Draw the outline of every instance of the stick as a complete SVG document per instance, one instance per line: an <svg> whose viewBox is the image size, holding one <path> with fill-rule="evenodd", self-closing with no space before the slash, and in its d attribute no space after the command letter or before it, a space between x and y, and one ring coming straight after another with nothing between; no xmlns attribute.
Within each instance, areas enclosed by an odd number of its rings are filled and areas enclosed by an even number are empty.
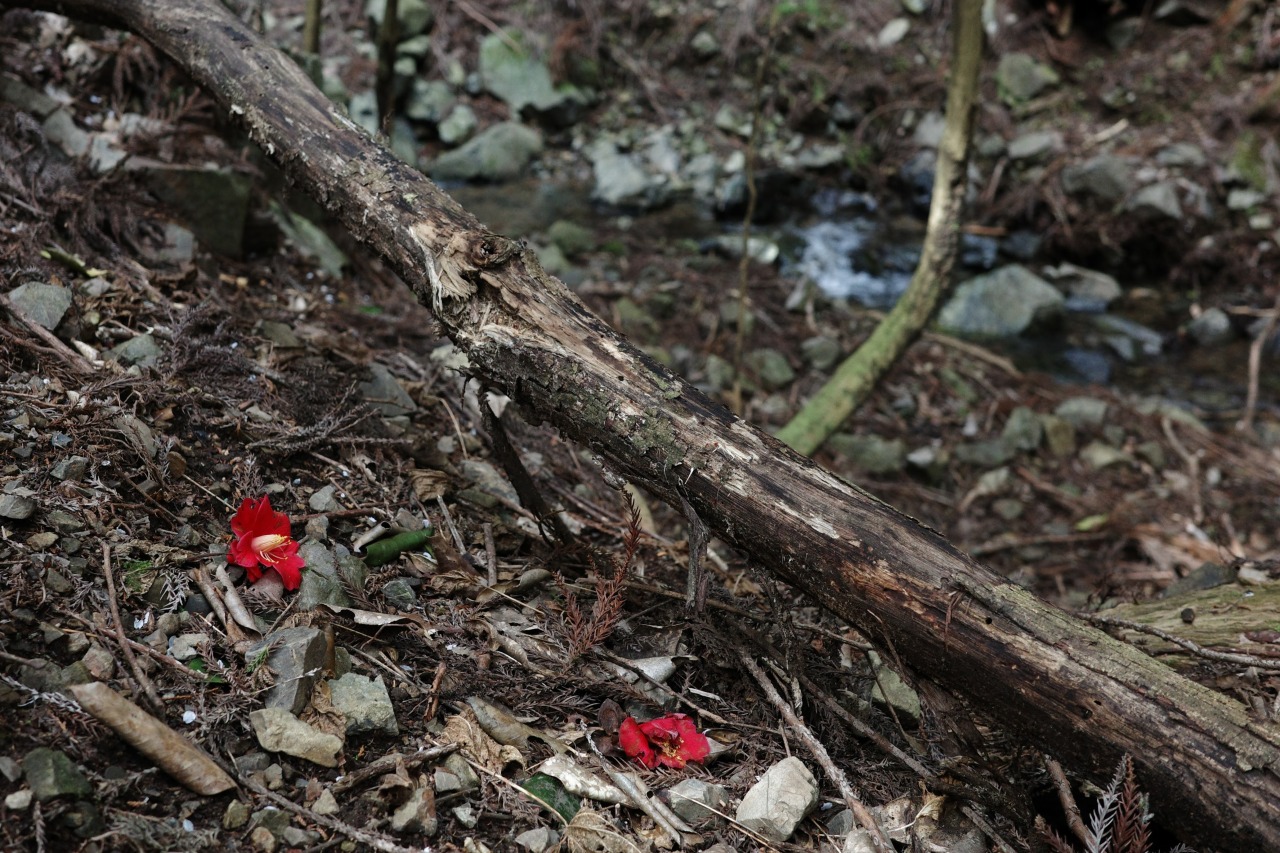
<svg viewBox="0 0 1280 853"><path fill-rule="evenodd" d="M107 586L109 606L114 621L116 638L138 686L153 709L158 713L164 714L165 706L151 681L142 670L125 635L118 605L111 563L110 543L104 541L102 545L103 557L103 572Z"/></svg>
<svg viewBox="0 0 1280 853"><path fill-rule="evenodd" d="M873 816L857 795L842 770L837 767L823 745L782 697L750 654L740 649L738 655L744 666L757 681L765 695L775 707L792 730L803 742L821 766L829 779L837 785L848 807L862 826L870 835L875 846L886 853L893 853L894 848Z"/></svg>

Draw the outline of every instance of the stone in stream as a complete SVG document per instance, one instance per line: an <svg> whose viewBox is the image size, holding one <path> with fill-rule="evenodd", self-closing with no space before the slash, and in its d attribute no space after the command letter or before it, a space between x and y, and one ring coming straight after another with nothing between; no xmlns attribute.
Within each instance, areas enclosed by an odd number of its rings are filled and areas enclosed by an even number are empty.
<svg viewBox="0 0 1280 853"><path fill-rule="evenodd" d="M956 289L954 296L944 305L938 316L938 325L947 332L964 336L993 337L1015 337L1038 325L1061 315L1065 300L1061 293L1050 284L1020 265L1010 265L969 280Z"/></svg>
<svg viewBox="0 0 1280 853"><path fill-rule="evenodd" d="M459 148L441 154L429 168L433 179L447 181L475 181L498 182L512 179L522 174L532 159L543 150L542 136L536 131L517 122L502 122L488 128Z"/></svg>

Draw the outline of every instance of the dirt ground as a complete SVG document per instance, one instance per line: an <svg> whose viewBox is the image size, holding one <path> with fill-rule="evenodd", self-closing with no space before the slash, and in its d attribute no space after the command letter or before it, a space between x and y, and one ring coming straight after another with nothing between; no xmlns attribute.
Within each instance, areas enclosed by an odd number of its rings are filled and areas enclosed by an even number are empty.
<svg viewBox="0 0 1280 853"><path fill-rule="evenodd" d="M1067 834L1058 792L1042 757L1007 739L980 708L934 707L877 658L863 639L712 539L713 595L703 615L684 609L688 546L681 514L619 486L594 457L510 404L496 422L481 415L483 389L462 379L429 315L394 276L343 232L329 234L349 262L336 276L281 235L272 200L310 212L199 91L141 41L91 27L47 28L21 11L8 13L0 40L4 75L74 93L74 114L90 129L108 106L158 122L131 153L173 164L214 164L252 177L251 239L241 259L173 245L172 211L126 170L98 174L58 152L28 112L0 107L0 274L6 293L35 282L74 292L69 313L50 331L0 303L0 698L8 724L0 733L0 847L18 850L553 850L538 830L554 830L564 850L667 850L672 840L644 811L544 787L580 807L545 808L522 788L565 743L582 766L637 776L662 795L686 779L725 787L732 810L762 772L788 756L810 757L764 687L780 689L883 824L912 823L892 836L902 850L1047 850L1036 819ZM994 568L1063 607L1082 611L1146 601L1177 582L1189 597L1212 563L1247 597L1273 581L1280 509L1269 354L1257 406L1202 410L1099 387L1062 386L977 345L930 333L916 343L845 430L940 451L920 463L880 475L857 469L835 444L817 458ZM652 120L682 98L752 107L749 80L769 36L765 11L731 18L719 32L726 55L713 74L685 60L686 35L718 14L715 4L681 4L675 36L656 35L660 3L491 5L441 4L432 50L469 63L488 19L545 33L559 55L597 58L634 115ZM1147 258L1143 278L1168 282L1156 314L1168 318L1194 300L1265 313L1275 302L1275 261L1247 231L1225 231L1199 251L1168 251L1173 239L1127 230L1122 218L1051 196L1043 184L1004 187L974 215L986 225L1042 229L1047 259ZM646 345L730 356L735 333L713 321L739 277L737 260L690 251L660 216L625 222L601 215L581 292L589 307ZM431 540L356 573L332 574L344 604L299 608L300 593L249 580L224 558L240 502L265 495L290 518L292 537L340 564L370 528L433 529ZM825 66L851 28L878 31L893 11L873 2L833 25L810 3L810 24L773 33L781 62L772 112L802 130L816 109L807 80L825 73L840 97L869 106L938 99L942 73L886 59L853 75ZM1062 37L1050 10L1032 5L997 47L1032 49L1088 80L1070 114L1083 132L1115 121L1090 97L1177 47L1194 53L1246 32L1151 31L1118 57L1101 49L1091 6L1081 2L1077 23ZM334 767L264 748L254 720L276 676L253 642L287 628L317 628L325 640L321 679L301 718L344 743ZM234 791L199 797L66 696L68 687L100 679L198 745L236 780ZM752 345L791 351L820 331L849 351L874 327L874 314L821 301L790 311L795 284L772 266L751 266ZM1193 123L1218 140L1243 128L1245 72L1199 91L1195 63L1157 75L1146 108L1166 112L1132 124L1132 151L1151 150L1170 128ZM684 845L703 850L840 850L844 796L813 762L820 804L788 841L773 841L729 818L695 820ZM644 769L619 751L617 714L643 719L688 713L712 741L712 759L682 768ZM1083 398L1106 415L1073 421L1070 445L1040 439L994 465L957 449L995 442L1019 410L1051 416ZM324 680L348 671L382 680L394 711L395 731L346 731ZM1174 664L1275 719L1276 671L1182 656ZM879 167L819 179L888 193L908 152L891 125L870 118L859 132L885 156ZM1207 634L1202 645L1275 663L1276 611L1256 606L1226 635ZM825 377L810 369L780 395L748 394L745 415L776 428ZM32 799L32 752L46 747L66 756L87 787ZM647 299L679 280L678 308L630 329L623 298ZM333 3L325 50L348 49L343 32L363 27L359 3ZM1248 342L1212 356L1240 398L1250 376ZM529 503L521 471L571 535L562 542ZM935 12L922 38L945 51L945 16ZM351 89L373 77L375 61L347 65ZM547 153L548 171L581 169L568 154ZM301 12L301 3L266 3L280 20ZM762 663L764 683L742 668L740 650ZM599 106L595 119L625 123L628 113ZM477 98L482 120L504 108ZM998 130L994 110L978 124Z"/></svg>

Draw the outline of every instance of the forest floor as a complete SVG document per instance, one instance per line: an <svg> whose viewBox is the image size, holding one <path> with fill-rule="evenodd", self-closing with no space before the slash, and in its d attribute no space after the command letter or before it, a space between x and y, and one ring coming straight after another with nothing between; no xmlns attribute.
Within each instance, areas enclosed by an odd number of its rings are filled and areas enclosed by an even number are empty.
<svg viewBox="0 0 1280 853"><path fill-rule="evenodd" d="M724 814L692 816L684 847L711 850L841 850L844 801L737 655L745 649L803 718L903 850L1044 849L1036 818L1066 833L1058 792L1041 756L1005 738L980 707L936 706L910 687L910 660L885 666L862 638L713 539L707 551L715 588L705 614L684 609L688 546L681 513L618 485L595 457L508 405L498 421L482 417L484 390L462 380L453 351L399 280L345 233L329 233L347 261L338 275L282 237L276 200L305 208L208 100L138 39L11 14L3 31L3 79L73 93L76 121L100 130L103 105L128 106L156 124L141 154L170 164L210 164L251 177L251 207L240 259L189 245L154 189L125 169L99 173L60 154L29 111L0 107L0 276L0 591L1 848L31 850L361 849L642 850L670 848L670 835L632 803L604 803L547 776L564 746L597 776L637 777L664 798L689 781ZM1251 341L1199 352L1167 323L1177 371L1211 360L1233 403L1211 411L1155 393L1059 383L978 345L931 332L914 345L845 429L910 451L910 465L857 469L849 437L817 454L823 464L932 528L993 569L1072 611L1125 613L1215 648L1275 664L1280 508L1272 357L1258 349L1261 397L1246 406ZM523 6L440 4L432 49L470 66L487 20L542 33L564 54L595 55L616 80L594 116L619 123L692 101L753 111L750 80L766 43L775 37L779 123L805 128L804 91L820 76L852 103L941 102L943 72L891 53L856 74L831 65L832 45L884 26L897 4L859 4L858 19L832 23L811 3L809 29L770 33L766 18L682 3L676 36L652 31L657 4ZM1223 140L1248 130L1244 104L1268 76L1230 65L1193 98L1181 98L1193 70L1165 63L1172 40L1195 57L1257 47L1258 19L1225 29L1154 27L1121 53L1105 52L1081 2L1080 21L1062 37L1045 10L1027 7L996 47L1031 51L1071 73L1068 120L1082 136L1116 125L1097 92L1143 68L1154 119L1128 125L1130 151L1154 150L1175 126ZM690 250L680 207L641 218L599 211L577 289L591 309L648 346L733 357L738 260ZM987 228L1042 230L1045 260L1095 262L1117 250L1146 258L1146 279L1167 281L1156 314L1184 316L1190 302L1273 318L1275 247L1249 228L1203 229L1161 266L1152 261L1189 236L1150 236L1112 211L1078 210L1043 183L1004 186L973 214ZM67 689L103 680L198 745L235 777L236 791L198 797L66 696ZM793 354L820 331L850 351L878 321L875 313L815 298L795 307L796 280L771 265L750 264L751 345ZM224 559L238 507L263 495L288 516L308 564L301 592L284 590L273 572L254 585ZM793 753L817 776L817 809L782 842L735 818L738 803L762 773ZM707 763L649 770L622 754L618 720L687 713L713 744ZM904 134L869 111L858 136L882 158L875 169L823 174L817 183L887 193L911 152ZM1173 664L1274 719L1278 682L1272 670L1178 655ZM270 740L259 711L280 701L281 649L298 647L299 716L328 757ZM776 429L826 377L806 367L780 394L747 389L746 417ZM74 295L52 330L13 309L16 287L37 282ZM357 557L371 528L421 529L435 535L378 566ZM723 54L714 73L686 58L692 31L716 20ZM517 490L523 468L572 536L559 542ZM583 176L570 137L549 134L544 174ZM362 29L360 3L331 3L328 40ZM935 13L921 25L919 50L946 53L945 17ZM375 62L351 62L347 85L370 84ZM1000 129L999 110L985 109L979 129ZM302 5L267 3L282 21ZM1173 647L1130 630L1159 655ZM348 700L354 682L371 694Z"/></svg>

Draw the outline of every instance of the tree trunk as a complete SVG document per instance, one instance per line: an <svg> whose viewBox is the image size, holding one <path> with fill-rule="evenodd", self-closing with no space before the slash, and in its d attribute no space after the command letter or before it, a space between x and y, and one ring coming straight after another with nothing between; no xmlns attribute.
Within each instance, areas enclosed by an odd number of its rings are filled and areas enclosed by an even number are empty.
<svg viewBox="0 0 1280 853"><path fill-rule="evenodd" d="M1184 678L1150 658L1065 614L973 562L939 536L734 417L615 334L517 244L491 233L419 173L373 142L315 88L298 67L214 2L157 0L32 0L31 5L129 28L154 43L219 100L287 174L390 262L470 359L473 371L572 438L595 449L621 473L678 506L685 499L706 524L754 560L804 591L922 677L967 700L971 707L1081 772L1105 779L1122 753L1132 754L1155 812L1191 844L1233 850L1280 850L1280 727L1252 718L1240 704Z"/></svg>

